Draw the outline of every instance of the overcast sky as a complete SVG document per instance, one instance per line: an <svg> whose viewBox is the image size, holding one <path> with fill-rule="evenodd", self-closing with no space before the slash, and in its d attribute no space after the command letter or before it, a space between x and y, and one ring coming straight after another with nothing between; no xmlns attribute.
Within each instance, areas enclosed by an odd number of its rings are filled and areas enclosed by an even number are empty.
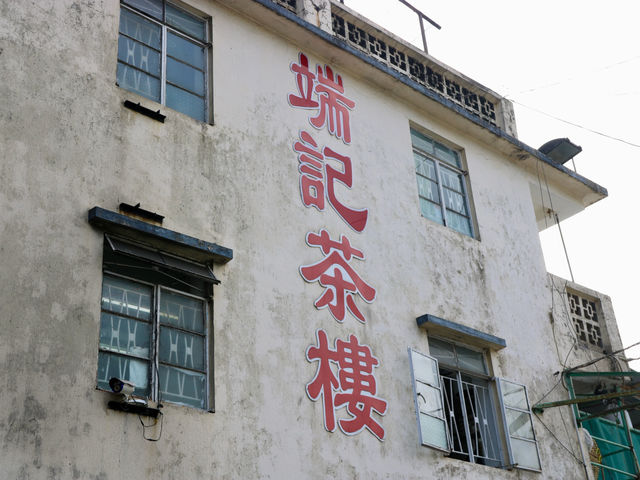
<svg viewBox="0 0 640 480"><path fill-rule="evenodd" d="M638 203L635 198L639 183L640 131L637 117L640 113L640 38L638 25L640 2L636 0L614 0L606 2L567 0L516 1L512 0L408 0L442 27L441 31L429 26L426 31L429 53L439 60L514 102L519 139L536 149L553 138L566 137L584 149L574 160L578 173L607 188L610 196L561 224L575 282L611 296L624 346L640 341L640 305L635 304L639 292L640 255L638 247L638 214L632 210ZM417 16L397 0L345 0L345 4L397 35L421 47L422 43ZM552 227L541 234L547 270L569 280L570 276L557 227ZM640 357L640 346L628 351L628 357ZM634 367L640 370L640 362L634 362ZM618 138L627 142L613 140L607 136Z"/></svg>

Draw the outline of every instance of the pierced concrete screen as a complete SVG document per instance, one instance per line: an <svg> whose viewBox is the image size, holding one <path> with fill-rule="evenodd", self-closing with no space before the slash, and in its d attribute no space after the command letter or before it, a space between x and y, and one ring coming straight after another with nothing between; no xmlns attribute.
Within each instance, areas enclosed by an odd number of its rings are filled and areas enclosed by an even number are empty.
<svg viewBox="0 0 640 480"><path fill-rule="evenodd" d="M603 344L601 328L598 317L598 310L596 302L590 300L573 293L567 292L571 316L577 336L582 341L598 348L603 348Z"/></svg>
<svg viewBox="0 0 640 480"><path fill-rule="evenodd" d="M474 92L452 78L447 78L446 74L434 65L427 64L424 60L411 55L408 50L398 45L389 44L390 38L379 38L383 35L375 36L366 29L372 29L363 24L357 24L349 18L332 11L332 25L334 35L344 40L354 47L375 58L382 63L403 74L430 90L448 99L471 113L496 126L496 108L493 102L484 96Z"/></svg>
<svg viewBox="0 0 640 480"><path fill-rule="evenodd" d="M296 4L296 0L274 0L274 2L286 8L294 13L296 13L296 9L297 5Z"/></svg>

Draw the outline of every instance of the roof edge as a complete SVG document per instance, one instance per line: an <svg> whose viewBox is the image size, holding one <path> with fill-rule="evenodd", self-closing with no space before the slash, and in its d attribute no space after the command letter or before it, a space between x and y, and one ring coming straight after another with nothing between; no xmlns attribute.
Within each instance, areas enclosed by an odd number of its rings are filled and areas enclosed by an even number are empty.
<svg viewBox="0 0 640 480"><path fill-rule="evenodd" d="M526 144L498 127L493 125L487 121L477 117L453 102L431 91L415 81L383 64L374 58L370 57L354 48L344 41L308 22L271 0L251 0L273 12L295 23L319 37L326 42L356 57L371 66L387 74L403 84L465 118L477 126L487 130L497 137L509 143L524 154L531 156L545 163L586 186L595 193L607 197L608 193L606 188L561 165L555 163L548 157L536 149Z"/></svg>

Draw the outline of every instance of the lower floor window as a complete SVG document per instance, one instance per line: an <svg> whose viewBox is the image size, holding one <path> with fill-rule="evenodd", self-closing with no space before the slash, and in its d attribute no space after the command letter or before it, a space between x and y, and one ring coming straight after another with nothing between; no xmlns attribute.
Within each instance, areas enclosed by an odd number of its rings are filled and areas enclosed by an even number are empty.
<svg viewBox="0 0 640 480"><path fill-rule="evenodd" d="M465 375L458 371L440 368L445 410L445 414L448 420L448 432L450 440L451 456L455 458L492 466L501 466L501 454L491 393L488 380Z"/></svg>
<svg viewBox="0 0 640 480"><path fill-rule="evenodd" d="M430 355L425 355L413 350L409 350L420 439L421 444L447 453L450 457L475 463L496 467L512 467L541 471L537 444L533 427L532 417L525 386L516 383L491 377L484 353L464 346L440 339L429 338ZM502 441L501 430L507 435L506 442Z"/></svg>
<svg viewBox="0 0 640 480"><path fill-rule="evenodd" d="M166 401L203 409L210 409L210 299L212 284L201 272L202 267L174 257L162 266L153 261L157 252L135 256L146 250L136 247L135 253L126 243L105 236L104 261L98 360L98 388L109 390L109 380L114 376L135 384L134 395L159 401ZM160 253L160 258L171 258Z"/></svg>

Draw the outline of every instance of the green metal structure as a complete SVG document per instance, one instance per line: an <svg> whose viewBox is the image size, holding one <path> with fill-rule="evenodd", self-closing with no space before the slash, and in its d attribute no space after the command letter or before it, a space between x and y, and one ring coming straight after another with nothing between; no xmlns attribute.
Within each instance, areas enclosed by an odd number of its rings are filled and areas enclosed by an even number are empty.
<svg viewBox="0 0 640 480"><path fill-rule="evenodd" d="M598 448L599 456L591 456L591 463L597 480L611 480L640 479L640 463L638 459L638 451L640 451L640 431L630 427L626 417L618 414L625 411L640 409L640 372L631 371L617 372L592 372L569 370L562 373L569 395L569 400L541 403L533 406L532 410L536 413L540 413L549 408L570 405L573 410L578 426L586 429L594 440ZM574 383L575 379L589 380L602 379L612 381L616 385L615 390L600 394L588 393L577 393ZM596 412L587 412L581 409L595 406L599 406Z"/></svg>

